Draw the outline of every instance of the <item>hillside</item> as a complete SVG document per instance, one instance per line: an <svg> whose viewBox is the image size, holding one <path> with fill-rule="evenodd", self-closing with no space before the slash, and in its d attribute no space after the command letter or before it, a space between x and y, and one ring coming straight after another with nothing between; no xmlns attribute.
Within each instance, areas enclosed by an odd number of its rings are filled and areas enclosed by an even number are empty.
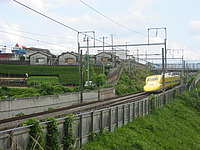
<svg viewBox="0 0 200 150"><path fill-rule="evenodd" d="M68 84L79 85L79 79L78 70L78 66L52 66L34 65L0 65L1 70L1 74L6 74L11 75L9 74L18 75L24 75L27 73L30 75L55 75L59 76L59 82L63 84ZM94 67L94 70L98 75L101 71L101 67Z"/></svg>
<svg viewBox="0 0 200 150"><path fill-rule="evenodd" d="M133 67L131 68L131 72L129 72L129 68L124 68L123 72L121 73L120 78L117 84L117 85L113 86L116 88L116 93L117 95L121 95L133 93L140 91L143 91L143 87L145 84L145 80L148 75L149 77L149 75L148 71L144 69L141 69Z"/></svg>
<svg viewBox="0 0 200 150"><path fill-rule="evenodd" d="M184 150L195 150L200 149L200 88L200 84L191 92L185 92L178 96L169 104L164 107L154 110L151 114L141 118L138 118L129 123L122 128L118 128L112 133L105 133L97 136L94 141L91 142L83 147L84 150L92 149L95 150L111 150L109 149L118 150L124 149L129 150L134 150L132 149L141 150L170 149L175 150L179 149Z"/></svg>

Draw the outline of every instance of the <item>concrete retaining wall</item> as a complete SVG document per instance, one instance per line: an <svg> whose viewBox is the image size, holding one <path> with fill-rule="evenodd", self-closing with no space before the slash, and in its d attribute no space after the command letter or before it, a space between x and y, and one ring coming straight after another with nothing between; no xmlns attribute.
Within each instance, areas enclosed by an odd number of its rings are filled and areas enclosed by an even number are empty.
<svg viewBox="0 0 200 150"><path fill-rule="evenodd" d="M75 147L80 147L88 142L88 137L92 131L93 132L98 133L99 131L103 129L109 131L113 131L115 127L120 127L128 122L129 122L134 118L142 116L149 114L153 104L149 98L145 98L145 99L138 101L109 108L99 110L85 113L79 114L75 116L75 124L73 124L73 129L74 135L76 138L76 142ZM0 143L1 147L0 148L7 149L16 149L18 148L16 147L20 145L24 150L26 148L29 137L28 134L29 129L28 127L25 127L21 128L17 128L13 130L8 131L0 132ZM186 88L184 87L178 86L175 91L174 89L173 89L166 92L165 95L163 93L156 95L155 102L155 107L160 107L165 106L163 105L167 103L173 98L175 94L179 94ZM63 132L63 125L65 117L58 120L58 126L60 134L59 138L60 142L60 144L62 144ZM44 138L46 134L46 129L43 129L44 133Z"/></svg>
<svg viewBox="0 0 200 150"><path fill-rule="evenodd" d="M49 109L47 108L57 108L69 106L75 104L80 103L80 94L81 93L78 92L74 93L70 93L55 95L44 96L36 97L22 98L10 99L0 100L0 119L9 118L14 116L20 113L29 114L44 111ZM83 92L83 102L87 102L96 101L103 99L111 98L115 96L115 89L113 88L105 88L107 89L96 90L98 91L93 91Z"/></svg>

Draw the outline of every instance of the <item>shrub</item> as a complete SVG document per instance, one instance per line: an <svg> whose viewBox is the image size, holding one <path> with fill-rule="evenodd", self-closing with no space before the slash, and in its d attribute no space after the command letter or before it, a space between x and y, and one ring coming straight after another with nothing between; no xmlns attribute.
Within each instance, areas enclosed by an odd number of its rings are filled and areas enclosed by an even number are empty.
<svg viewBox="0 0 200 150"><path fill-rule="evenodd" d="M40 86L39 92L43 94L41 95L52 95L54 90L53 91L53 86L50 84L42 83Z"/></svg>
<svg viewBox="0 0 200 150"><path fill-rule="evenodd" d="M99 74L96 79L97 88L98 87L99 87L105 84L106 82L106 78L105 74Z"/></svg>
<svg viewBox="0 0 200 150"><path fill-rule="evenodd" d="M65 118L64 127L64 131L63 144L64 144L63 148L67 150L72 149L72 145L73 146L75 142L75 137L74 139L72 125L74 121L74 119L73 115L68 115L66 119Z"/></svg>
<svg viewBox="0 0 200 150"><path fill-rule="evenodd" d="M44 141L43 137L43 133L39 124L39 121L35 118L31 118L29 119L23 123L24 127L26 125L33 125L29 128L31 129L29 133L30 139L28 145L28 149L32 150L35 149L39 150L43 150Z"/></svg>
<svg viewBox="0 0 200 150"><path fill-rule="evenodd" d="M47 130L46 141L47 139L46 145L46 149L49 150L59 150L60 148L59 144L58 137L60 133L58 131L58 127L57 127L58 125L56 119L52 117L47 118L47 121L51 121L47 123Z"/></svg>
<svg viewBox="0 0 200 150"><path fill-rule="evenodd" d="M2 85L1 89L5 91L8 91L9 89L6 85Z"/></svg>

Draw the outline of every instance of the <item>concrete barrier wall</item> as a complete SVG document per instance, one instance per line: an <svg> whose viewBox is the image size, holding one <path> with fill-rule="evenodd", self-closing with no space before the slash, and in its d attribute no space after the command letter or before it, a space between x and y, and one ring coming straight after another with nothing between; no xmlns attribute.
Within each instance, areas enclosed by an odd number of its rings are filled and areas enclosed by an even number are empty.
<svg viewBox="0 0 200 150"><path fill-rule="evenodd" d="M49 109L50 108L57 108L69 106L80 103L80 95L79 91L74 93L70 93L55 95L44 96L36 97L21 98L11 99L0 100L0 110L1 116L0 114L0 119L9 118L14 116L20 113L29 114L44 111ZM103 99L111 98L115 96L115 89L113 88L105 88L107 89L103 89L94 91L83 92L83 102L87 102L96 101Z"/></svg>
<svg viewBox="0 0 200 150"><path fill-rule="evenodd" d="M73 124L73 128L74 136L76 139L76 143L73 147L80 147L88 142L88 136L93 132L97 133L101 130L103 129L109 131L113 131L116 127L120 127L129 122L133 119L137 117L143 116L150 113L151 108L153 104L149 98L145 98L145 99L138 101L126 104L108 108L99 110L75 115L75 123ZM17 128L13 130L8 131L0 132L0 148L5 149L11 149L9 148L16 149L19 145L24 149L25 149L27 145L29 137L28 133L30 128L26 127L22 127L24 128ZM173 89L168 91L164 94L160 94L156 95L155 101L155 105L156 107L160 107L164 106L165 103L169 103L172 98L173 100L175 92L177 94L178 94L184 90L184 87L180 87L175 88L176 90ZM65 117L58 120L58 127L60 134L59 138L60 142L60 144L62 144L63 132L63 125ZM46 130L47 129L43 128L44 136L45 138L46 134ZM17 141L17 145L16 143L15 141Z"/></svg>

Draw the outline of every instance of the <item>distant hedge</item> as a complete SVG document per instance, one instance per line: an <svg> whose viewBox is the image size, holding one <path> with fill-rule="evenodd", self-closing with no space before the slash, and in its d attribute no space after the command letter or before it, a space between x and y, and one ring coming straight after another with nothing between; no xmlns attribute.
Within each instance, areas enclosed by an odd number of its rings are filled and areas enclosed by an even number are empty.
<svg viewBox="0 0 200 150"><path fill-rule="evenodd" d="M24 76L27 73L33 75L58 75L59 77L59 81L61 84L78 85L79 85L79 81L78 66L52 66L34 65L0 65L0 69L1 67L0 73L8 76L11 74L20 75ZM98 74L100 74L101 70L101 67L98 67L94 66L94 71Z"/></svg>

